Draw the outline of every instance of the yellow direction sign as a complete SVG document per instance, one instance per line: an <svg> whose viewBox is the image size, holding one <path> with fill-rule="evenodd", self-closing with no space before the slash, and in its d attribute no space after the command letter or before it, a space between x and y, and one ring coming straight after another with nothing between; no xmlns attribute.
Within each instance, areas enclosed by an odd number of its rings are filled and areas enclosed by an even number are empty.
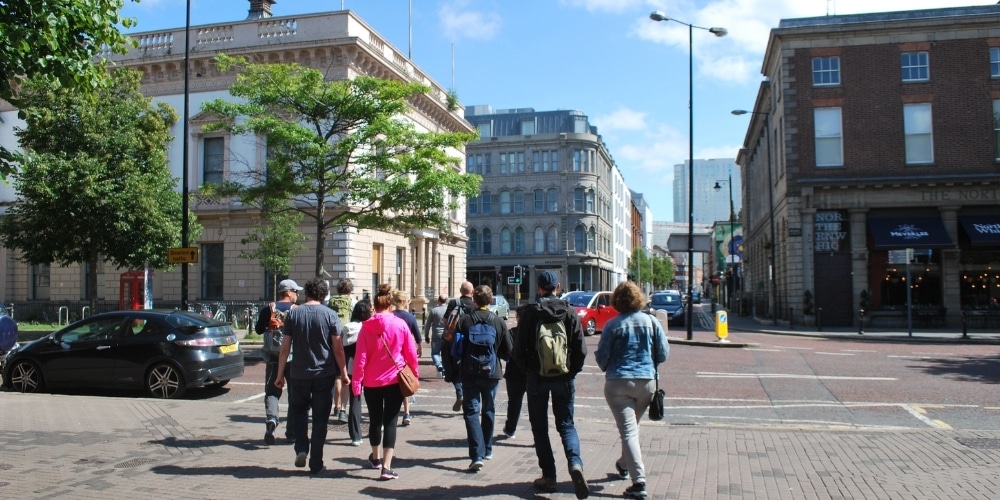
<svg viewBox="0 0 1000 500"><path fill-rule="evenodd" d="M182 247L180 248L170 248L168 251L168 263L173 264L194 264L198 263L198 247Z"/></svg>

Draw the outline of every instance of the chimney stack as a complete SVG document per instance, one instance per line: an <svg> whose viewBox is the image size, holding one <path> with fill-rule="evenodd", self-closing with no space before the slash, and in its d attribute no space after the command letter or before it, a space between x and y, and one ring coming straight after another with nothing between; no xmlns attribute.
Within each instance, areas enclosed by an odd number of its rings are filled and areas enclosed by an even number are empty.
<svg viewBox="0 0 1000 500"><path fill-rule="evenodd" d="M249 14L247 19L250 20L268 18L272 16L271 7L277 0L250 0L250 7Z"/></svg>

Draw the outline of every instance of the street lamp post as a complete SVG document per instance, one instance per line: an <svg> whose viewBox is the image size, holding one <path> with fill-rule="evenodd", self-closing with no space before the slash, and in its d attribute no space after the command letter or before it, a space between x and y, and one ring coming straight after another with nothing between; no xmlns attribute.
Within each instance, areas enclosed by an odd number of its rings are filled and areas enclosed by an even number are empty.
<svg viewBox="0 0 1000 500"><path fill-rule="evenodd" d="M190 21L191 1L187 0L186 5L184 64L184 85L182 129L182 238L181 246L187 249L189 242L189 186L188 160L189 136L188 130L189 114L189 77L190 55ZM188 304L189 267L187 263L181 263L181 309L186 311Z"/></svg>
<svg viewBox="0 0 1000 500"><path fill-rule="evenodd" d="M767 171L769 202L770 236L771 240L770 251L771 270L770 274L772 299L769 304L771 311L771 319L777 321L777 302L778 296L776 270L776 235L774 215L774 192L772 168L770 129L769 121L770 113L764 112L741 110L733 110L732 114L736 115L751 114L763 115L765 120L765 130L767 145Z"/></svg>
<svg viewBox="0 0 1000 500"><path fill-rule="evenodd" d="M666 21L673 21L688 27L689 41L689 146L688 181L688 251L687 302L685 316L687 331L687 340L693 340L693 272L693 232L694 228L693 179L694 154L693 149L693 29L697 28L708 31L718 37L724 37L728 32L725 28L717 27L706 28L688 23L669 17L661 11L655 11L650 14L650 19L657 22Z"/></svg>
<svg viewBox="0 0 1000 500"><path fill-rule="evenodd" d="M730 238L727 259L727 271L729 268L729 264L732 263L735 270L735 258L734 260L735 240L734 224L735 212L732 189L732 181L731 168L728 176L728 180L717 180L713 188L717 192L721 189L720 182L727 182L729 189L729 202L730 206L729 219ZM732 298L733 289L735 288L735 276L732 287L727 286L727 291L728 307L731 311L733 307Z"/></svg>

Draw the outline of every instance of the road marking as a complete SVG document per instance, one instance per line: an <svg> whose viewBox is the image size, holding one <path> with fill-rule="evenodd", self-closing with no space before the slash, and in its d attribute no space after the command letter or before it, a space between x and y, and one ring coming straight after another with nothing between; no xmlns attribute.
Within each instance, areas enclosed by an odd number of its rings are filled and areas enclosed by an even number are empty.
<svg viewBox="0 0 1000 500"><path fill-rule="evenodd" d="M907 355L889 355L886 357L891 358L916 359L931 359L931 358L927 356Z"/></svg>
<svg viewBox="0 0 1000 500"><path fill-rule="evenodd" d="M803 379L826 380L860 380L883 381L895 381L899 379L893 377L863 377L841 376L825 376L809 375L787 374L757 374L735 373L705 372L697 372L697 377L713 378L786 378Z"/></svg>
<svg viewBox="0 0 1000 500"><path fill-rule="evenodd" d="M838 353L828 352L816 351L815 354L819 354L837 356L854 356L854 354L852 353Z"/></svg>
<svg viewBox="0 0 1000 500"><path fill-rule="evenodd" d="M862 350L848 349L843 350L846 352L866 353L876 353L879 351L871 350Z"/></svg>
<svg viewBox="0 0 1000 500"><path fill-rule="evenodd" d="M773 349L757 348L752 349L755 351L780 352L784 352L784 350L782 349Z"/></svg>
<svg viewBox="0 0 1000 500"><path fill-rule="evenodd" d="M775 347L783 349L804 350L811 350L814 348L808 347L804 347L784 346L775 346Z"/></svg>
<svg viewBox="0 0 1000 500"><path fill-rule="evenodd" d="M244 403L256 400L265 397L266 393L260 393L253 396L235 401L237 403Z"/></svg>
<svg viewBox="0 0 1000 500"><path fill-rule="evenodd" d="M903 404L899 406L911 414L918 420L933 428L942 429L951 429L950 426L938 420L933 420L925 416L926 412L924 409L919 406Z"/></svg>

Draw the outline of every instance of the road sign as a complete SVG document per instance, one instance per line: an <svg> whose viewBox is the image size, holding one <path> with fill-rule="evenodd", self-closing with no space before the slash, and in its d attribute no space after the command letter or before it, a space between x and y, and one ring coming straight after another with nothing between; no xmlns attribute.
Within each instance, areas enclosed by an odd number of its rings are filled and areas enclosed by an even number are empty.
<svg viewBox="0 0 1000 500"><path fill-rule="evenodd" d="M513 276L508 276L507 279L507 283L508 285L512 285L517 283L516 278Z"/></svg>
<svg viewBox="0 0 1000 500"><path fill-rule="evenodd" d="M173 264L194 264L198 263L198 247L181 247L179 248L170 248L168 251L168 263Z"/></svg>

